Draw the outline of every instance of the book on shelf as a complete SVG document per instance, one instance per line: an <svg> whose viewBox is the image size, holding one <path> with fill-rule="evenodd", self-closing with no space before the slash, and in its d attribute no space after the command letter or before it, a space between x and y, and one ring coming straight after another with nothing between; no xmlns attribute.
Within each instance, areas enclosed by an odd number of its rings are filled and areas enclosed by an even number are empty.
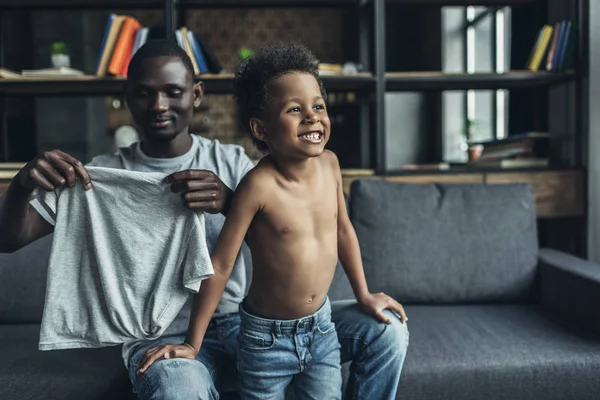
<svg viewBox="0 0 600 400"><path fill-rule="evenodd" d="M573 64L576 45L576 26L572 21L564 20L551 25L549 24L544 25L540 30L534 45L531 50L526 66L528 70L536 72L542 69L553 72L562 71L572 68Z"/></svg>
<svg viewBox="0 0 600 400"><path fill-rule="evenodd" d="M508 169L513 168L541 168L549 166L549 158L522 157L517 157L513 158L508 158L493 160L483 160L466 163L468 167L479 168L504 168Z"/></svg>
<svg viewBox="0 0 600 400"><path fill-rule="evenodd" d="M509 135L507 138L475 142L469 143L469 163L478 166L488 165L486 166L511 167L520 167L535 166L540 167L547 166L550 154L550 145L551 135L546 132L525 132L525 133Z"/></svg>
<svg viewBox="0 0 600 400"><path fill-rule="evenodd" d="M162 27L146 27L141 25L138 20L130 16L111 13L108 18L103 38L100 45L95 74L99 77L108 76L126 76L129 63L133 55L149 40L162 36ZM181 27L175 33L175 37L178 44L188 55L192 62L195 74L220 73L223 68L209 46L199 38L198 34L185 27Z"/></svg>
<svg viewBox="0 0 600 400"><path fill-rule="evenodd" d="M20 72L15 71L5 68L0 68L0 78L7 79L21 80L32 79L53 79L51 78L60 79L68 78L71 79L90 79L91 75L85 75L84 72L76 69L65 67L57 67L53 68L48 68L24 70Z"/></svg>
<svg viewBox="0 0 600 400"><path fill-rule="evenodd" d="M405 171L425 171L430 170L434 171L449 170L451 166L449 162L441 162L439 163L434 163L412 164L406 164L400 165L399 169Z"/></svg>

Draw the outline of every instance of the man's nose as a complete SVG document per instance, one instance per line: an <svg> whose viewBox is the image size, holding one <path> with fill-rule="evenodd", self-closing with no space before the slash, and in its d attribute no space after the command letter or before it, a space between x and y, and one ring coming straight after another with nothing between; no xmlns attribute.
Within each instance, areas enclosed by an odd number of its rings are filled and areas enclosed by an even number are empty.
<svg viewBox="0 0 600 400"><path fill-rule="evenodd" d="M168 99L164 95L159 92L155 95L153 100L152 103L152 108L154 111L158 111L162 112L168 110Z"/></svg>

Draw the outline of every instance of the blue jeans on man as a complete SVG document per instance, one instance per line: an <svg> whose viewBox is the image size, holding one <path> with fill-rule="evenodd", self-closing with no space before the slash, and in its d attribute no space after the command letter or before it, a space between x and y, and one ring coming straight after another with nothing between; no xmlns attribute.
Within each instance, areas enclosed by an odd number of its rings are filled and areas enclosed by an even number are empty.
<svg viewBox="0 0 600 400"><path fill-rule="evenodd" d="M163 359L156 362L144 374L136 375L138 364L148 348L167 343L179 343L184 340L184 336L166 336L137 349L130 359L130 378L140 399L145 400L168 400L219 399L218 390L222 392L235 390L237 378L237 339L240 327L240 317L238 313L213 319L206 333L201 350L196 360L178 359ZM407 326L394 316L392 324L374 322L373 317L362 312L354 300L331 302L332 318L341 348L341 363L352 361L345 397L354 400L361 399L391 400L396 398L397 388L405 358L410 335ZM386 310L387 315L394 315Z"/></svg>

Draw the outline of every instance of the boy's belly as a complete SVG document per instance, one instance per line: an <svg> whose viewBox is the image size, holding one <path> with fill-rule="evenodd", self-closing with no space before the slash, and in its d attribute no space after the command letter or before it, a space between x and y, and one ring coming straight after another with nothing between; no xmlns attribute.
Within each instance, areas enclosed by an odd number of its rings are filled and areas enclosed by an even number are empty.
<svg viewBox="0 0 600 400"><path fill-rule="evenodd" d="M256 312L266 317L277 319L296 319L314 313L323 304L330 286L338 259L337 252L336 240L328 240L324 242L314 238L297 241L292 248L278 250L274 248L257 249L253 249L253 276L247 300L249 306Z"/></svg>

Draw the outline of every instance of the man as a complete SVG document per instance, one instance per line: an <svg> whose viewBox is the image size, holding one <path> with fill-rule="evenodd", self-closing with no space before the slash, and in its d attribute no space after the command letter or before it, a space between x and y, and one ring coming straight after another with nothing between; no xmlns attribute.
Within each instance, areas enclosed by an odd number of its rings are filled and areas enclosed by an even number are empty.
<svg viewBox="0 0 600 400"><path fill-rule="evenodd" d="M170 184L173 192L178 193L190 209L206 211L206 232L208 249L212 251L228 210L232 191L253 165L240 146L225 145L189 134L189 125L194 110L202 100L204 85L194 80L192 64L186 53L175 42L160 40L148 42L136 52L129 65L126 93L127 101L133 117L141 131L142 141L112 154L96 157L87 165L169 174L166 184ZM239 255L227 286L205 335L202 350L194 360L180 359L161 359L143 374L137 374L140 361L148 349L168 343L180 343L184 340L191 310L191 301L187 304L161 338L155 341L136 341L123 344L123 355L134 390L141 399L218 399L218 391L233 390L236 364L236 336L239 329L238 305L244 297L247 284L246 268L243 257ZM355 302L334 303L332 307L332 319L335 323L342 350L342 362L353 360L348 390L351 398L394 399L408 343L408 329L394 316L392 324L386 324L360 312ZM46 153L28 163L16 176L4 197L4 205L0 213L0 251L13 251L53 231L53 227L45 216L47 193L63 185L72 187L78 183L93 191L93 183L81 162L57 149ZM32 192L36 196L30 203Z"/></svg>

